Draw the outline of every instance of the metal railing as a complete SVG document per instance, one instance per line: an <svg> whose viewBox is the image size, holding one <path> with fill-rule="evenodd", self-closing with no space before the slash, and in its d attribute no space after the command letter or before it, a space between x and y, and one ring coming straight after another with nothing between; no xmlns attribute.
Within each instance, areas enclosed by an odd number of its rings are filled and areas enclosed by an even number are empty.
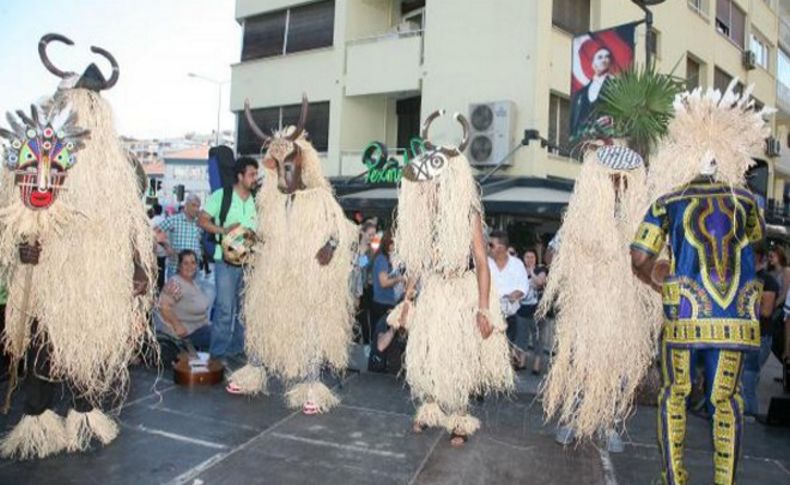
<svg viewBox="0 0 790 485"><path fill-rule="evenodd" d="M417 30L402 32L392 31L350 40L346 41L347 46L355 45L378 42L378 41L394 39L406 38L418 36L422 36L425 30L421 29Z"/></svg>

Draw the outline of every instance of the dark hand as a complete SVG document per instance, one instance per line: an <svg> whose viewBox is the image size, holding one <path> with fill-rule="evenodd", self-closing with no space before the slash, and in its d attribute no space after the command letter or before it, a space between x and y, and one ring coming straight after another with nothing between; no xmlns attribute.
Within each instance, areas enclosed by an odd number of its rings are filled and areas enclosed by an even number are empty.
<svg viewBox="0 0 790 485"><path fill-rule="evenodd" d="M493 326L488 319L487 316L480 312L478 312L476 318L476 322L483 339L487 339L493 332Z"/></svg>
<svg viewBox="0 0 790 485"><path fill-rule="evenodd" d="M39 259L41 251L41 245L37 240L34 244L24 243L20 243L18 247L20 260L22 264L35 265L39 264Z"/></svg>
<svg viewBox="0 0 790 485"><path fill-rule="evenodd" d="M148 289L148 279L142 266L135 262L135 265L133 277L133 296L140 296L146 293Z"/></svg>
<svg viewBox="0 0 790 485"><path fill-rule="evenodd" d="M321 266L326 266L332 260L334 253L335 249L328 242L320 249L316 255L316 258Z"/></svg>
<svg viewBox="0 0 790 485"><path fill-rule="evenodd" d="M662 292L663 285L664 281L670 273L670 262L667 260L658 260L654 265L651 272L651 287L660 293Z"/></svg>

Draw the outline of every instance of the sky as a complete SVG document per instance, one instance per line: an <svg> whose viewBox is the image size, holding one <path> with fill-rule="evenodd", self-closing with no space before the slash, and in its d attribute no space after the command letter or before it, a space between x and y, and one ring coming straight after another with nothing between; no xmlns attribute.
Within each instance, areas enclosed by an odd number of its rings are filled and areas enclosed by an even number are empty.
<svg viewBox="0 0 790 485"><path fill-rule="evenodd" d="M52 42L48 50L51 61L62 70L82 73L91 62L95 61L107 78L110 73L109 62L89 51L92 45L102 47L114 55L120 65L120 77L115 87L101 94L113 105L119 135L143 138L179 137L188 132L209 133L217 127L218 88L216 84L187 76L191 72L219 81L230 81L230 65L240 61L241 29L234 17L235 0L0 0L0 23L3 27L0 58L5 74L0 85L0 113L24 108L44 96L53 94L60 80L46 70L38 58L37 45L42 35L53 32L62 34L74 41L74 47ZM229 82L222 85L221 130L234 129L235 119L228 107Z"/></svg>

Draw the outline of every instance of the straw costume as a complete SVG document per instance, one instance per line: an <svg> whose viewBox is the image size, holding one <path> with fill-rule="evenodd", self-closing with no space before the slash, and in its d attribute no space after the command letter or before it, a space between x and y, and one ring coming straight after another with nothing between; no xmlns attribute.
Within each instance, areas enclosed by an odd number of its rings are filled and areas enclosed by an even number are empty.
<svg viewBox="0 0 790 485"><path fill-rule="evenodd" d="M0 257L9 286L4 347L16 366L24 364L25 413L21 420L0 442L0 454L7 458L39 458L65 450L70 452L85 450L94 438L106 445L119 433L116 423L97 407L105 397L123 397L128 376L127 366L144 341L153 337L145 319L152 300L154 268L152 235L141 199L137 176L114 131L110 106L101 97L99 91L113 87L118 78L118 66L111 54L98 47L90 49L111 61L114 74L106 81L94 63L81 76L58 70L46 57L46 45L53 40L72 45L72 41L58 34L46 34L39 43L40 57L49 71L64 79L55 95L38 106L32 106L30 115L17 110L18 120L8 114L11 130L0 130L0 135L10 143L5 150L6 169L0 187ZM76 399L65 420L51 410L59 380L67 383ZM16 369L12 368L12 381L16 376Z"/></svg>
<svg viewBox="0 0 790 485"><path fill-rule="evenodd" d="M659 397L658 431L665 483L687 484L688 474L683 465L687 400L692 388L693 364L699 357L704 361L706 393L713 419L714 481L717 485L734 483L743 426L743 405L739 384L744 352L758 349L760 345L758 310L762 288L756 277L754 255L751 244L763 239L764 222L754 195L745 188L745 172L754 163L750 155L759 152L769 131L763 117L767 110L755 111L749 89L741 95L734 93L734 80L723 95L719 90L696 90L678 96L675 101L675 118L651 168L650 185L659 196L648 210L632 244L633 265L640 278L662 290L665 317L661 342L663 385ZM667 244L671 255L667 278L657 277L654 264L658 255Z"/></svg>
<svg viewBox="0 0 790 485"><path fill-rule="evenodd" d="M642 156L624 146L599 142L589 145L560 230L561 246L554 258L538 314L545 314L550 307L555 307L555 355L541 390L544 410L548 418L556 417L560 425L568 427L579 439L589 438L597 433L613 430L631 411L637 386L648 370L655 354L654 347L660 322L660 299L630 272L629 245L647 204L646 173Z"/></svg>
<svg viewBox="0 0 790 485"><path fill-rule="evenodd" d="M514 386L514 375L510 365L508 344L504 333L505 323L499 309L497 293L491 284L482 229L483 212L477 187L468 162L462 153L468 141L468 121L459 114L454 115L464 128L464 138L459 147L435 147L428 139L429 125L444 111L436 111L427 118L422 128L422 136L427 150L405 167L398 202L394 258L405 265L409 283L405 301L397 306L388 317L388 323L393 327L406 326L408 337L405 358L406 379L419 405L415 418L415 432L429 426L441 426L453 434L453 442L462 442L479 428L479 421L468 413L469 395L498 391L511 391ZM414 298L415 287L421 288ZM495 307L489 310L490 301Z"/></svg>
<svg viewBox="0 0 790 485"><path fill-rule="evenodd" d="M246 325L245 345L248 355L259 360L264 366L249 364L230 376L231 385L240 393L251 394L264 391L266 379L264 369L293 384L286 393L288 405L295 408L302 407L306 414L326 412L340 401L320 379L320 371L326 365L336 371L343 371L347 365L355 302L349 284L358 230L345 216L322 172L317 152L304 134L308 103L305 96L298 125L268 136L257 127L247 104L247 118L252 128L264 142L266 182L257 199L259 219L257 241L254 247L251 266L245 277L246 290L243 299L243 313Z"/></svg>

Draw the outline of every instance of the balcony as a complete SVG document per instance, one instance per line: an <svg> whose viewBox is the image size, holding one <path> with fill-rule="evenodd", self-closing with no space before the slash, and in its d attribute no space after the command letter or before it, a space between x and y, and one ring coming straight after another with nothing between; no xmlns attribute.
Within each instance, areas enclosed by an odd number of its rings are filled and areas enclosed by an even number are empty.
<svg viewBox="0 0 790 485"><path fill-rule="evenodd" d="M423 30L403 32L394 32L374 37L351 41L347 43L346 56L346 95L351 96L390 93L406 91L416 91L420 88L423 42Z"/></svg>

